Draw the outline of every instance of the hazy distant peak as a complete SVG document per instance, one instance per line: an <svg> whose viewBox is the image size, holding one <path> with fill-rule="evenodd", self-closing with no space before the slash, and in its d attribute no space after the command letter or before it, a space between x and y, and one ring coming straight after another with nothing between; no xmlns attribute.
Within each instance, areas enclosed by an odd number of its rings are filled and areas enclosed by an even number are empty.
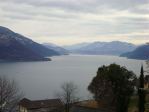
<svg viewBox="0 0 149 112"><path fill-rule="evenodd" d="M67 50L62 47L52 43L43 43L42 45L57 52L62 55L66 55L69 54L68 50Z"/></svg>
<svg viewBox="0 0 149 112"><path fill-rule="evenodd" d="M131 52L127 52L121 55L123 57L125 57L135 59L145 59L143 60L149 59L149 44L146 44L142 45L138 47L134 50Z"/></svg>
<svg viewBox="0 0 149 112"><path fill-rule="evenodd" d="M118 41L104 42L97 41L95 42L85 44L83 43L77 44L70 46L66 46L64 47L73 53L83 54L98 55L120 55L122 53L134 50L136 47L135 45L130 43Z"/></svg>
<svg viewBox="0 0 149 112"><path fill-rule="evenodd" d="M64 48L71 51L72 50L79 49L86 46L90 44L91 43L89 43L85 42L81 43L70 45L66 45L62 47Z"/></svg>

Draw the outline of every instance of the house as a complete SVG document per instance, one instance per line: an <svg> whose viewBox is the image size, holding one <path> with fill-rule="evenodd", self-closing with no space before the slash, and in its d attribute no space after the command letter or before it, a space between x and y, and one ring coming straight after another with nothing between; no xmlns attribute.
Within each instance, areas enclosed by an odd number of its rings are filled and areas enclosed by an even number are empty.
<svg viewBox="0 0 149 112"><path fill-rule="evenodd" d="M144 79L144 87L145 89L149 89L149 75L146 75Z"/></svg>
<svg viewBox="0 0 149 112"><path fill-rule="evenodd" d="M35 100L33 101L26 98L25 98L21 100L18 105L19 111L20 112L63 112L64 106L60 99L53 99L39 100Z"/></svg>
<svg viewBox="0 0 149 112"><path fill-rule="evenodd" d="M84 100L86 101L81 101L74 104L72 107L70 112L114 112L114 108L106 106L104 103L95 101L96 100Z"/></svg>

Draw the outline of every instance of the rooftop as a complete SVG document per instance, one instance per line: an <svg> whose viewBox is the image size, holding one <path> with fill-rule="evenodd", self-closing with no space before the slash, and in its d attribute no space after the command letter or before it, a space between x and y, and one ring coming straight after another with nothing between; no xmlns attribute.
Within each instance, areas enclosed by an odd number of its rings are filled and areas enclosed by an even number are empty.
<svg viewBox="0 0 149 112"><path fill-rule="evenodd" d="M63 106L63 104L60 99L53 99L39 100L33 100L33 101L26 98L22 99L19 103L19 105L20 105L27 108L28 109L33 109L44 108L55 107L59 107Z"/></svg>

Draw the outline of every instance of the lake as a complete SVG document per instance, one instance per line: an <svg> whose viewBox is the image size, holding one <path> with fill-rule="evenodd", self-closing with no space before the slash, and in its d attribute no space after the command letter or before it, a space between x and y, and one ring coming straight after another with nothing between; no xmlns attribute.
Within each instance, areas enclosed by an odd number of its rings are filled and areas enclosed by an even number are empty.
<svg viewBox="0 0 149 112"><path fill-rule="evenodd" d="M138 76L140 73L140 67L143 62L145 66L145 61L140 60L128 59L121 57L115 56L111 56L91 55L66 55L62 56L58 56L52 57L52 61L42 62L1 62L0 65L0 75L5 75L12 79L16 80L19 86L24 93L26 98L34 99L38 99L55 98L56 94L59 90L62 83L72 81L76 84L78 85L79 90L78 97L79 95L82 99L86 99L91 96L87 90L87 86L88 86L92 79L96 74L98 67L102 66L103 65L108 65L112 63L120 64L122 66L126 66L128 69L134 71Z"/></svg>

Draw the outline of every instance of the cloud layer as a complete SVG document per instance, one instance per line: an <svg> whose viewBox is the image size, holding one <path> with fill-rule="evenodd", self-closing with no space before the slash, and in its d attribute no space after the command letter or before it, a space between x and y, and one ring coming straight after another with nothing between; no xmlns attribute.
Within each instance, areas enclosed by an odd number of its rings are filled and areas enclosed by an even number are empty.
<svg viewBox="0 0 149 112"><path fill-rule="evenodd" d="M59 44L71 44L80 42L101 41L109 41L118 40L131 42L137 44L143 43L149 41L149 0L90 0L4 0L0 0L0 25L5 26L34 40L40 42L53 42Z"/></svg>

